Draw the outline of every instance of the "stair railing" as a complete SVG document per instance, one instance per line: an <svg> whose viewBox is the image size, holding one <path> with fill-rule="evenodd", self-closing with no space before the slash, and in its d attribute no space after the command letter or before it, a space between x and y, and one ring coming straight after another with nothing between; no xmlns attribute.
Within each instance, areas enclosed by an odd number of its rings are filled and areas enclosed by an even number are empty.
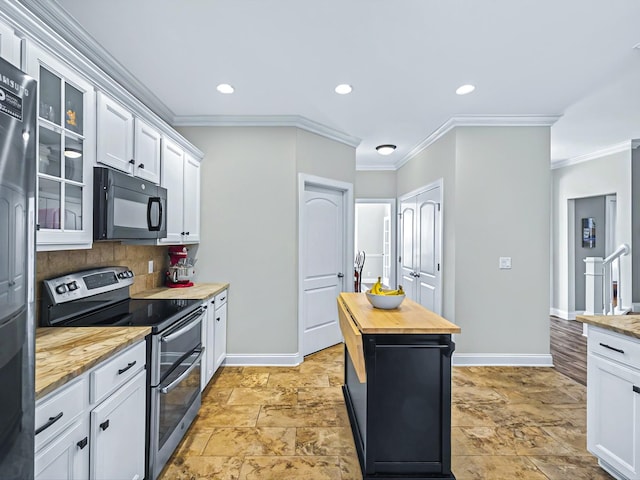
<svg viewBox="0 0 640 480"><path fill-rule="evenodd" d="M622 312L622 279L620 261L620 257L630 254L630 248L628 244L622 244L611 254L603 260L602 264L604 272L603 293L604 315L614 315L617 309ZM613 277L614 265L617 269L617 306L613 305L614 294L613 281Z"/></svg>

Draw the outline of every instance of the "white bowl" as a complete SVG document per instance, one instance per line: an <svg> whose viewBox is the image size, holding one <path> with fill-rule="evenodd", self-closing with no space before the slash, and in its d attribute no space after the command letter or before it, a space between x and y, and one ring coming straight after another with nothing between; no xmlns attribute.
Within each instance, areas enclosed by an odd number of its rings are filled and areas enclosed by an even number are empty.
<svg viewBox="0 0 640 480"><path fill-rule="evenodd" d="M404 299L406 295L377 295L366 291L366 297L373 307L381 309L394 309L398 308Z"/></svg>

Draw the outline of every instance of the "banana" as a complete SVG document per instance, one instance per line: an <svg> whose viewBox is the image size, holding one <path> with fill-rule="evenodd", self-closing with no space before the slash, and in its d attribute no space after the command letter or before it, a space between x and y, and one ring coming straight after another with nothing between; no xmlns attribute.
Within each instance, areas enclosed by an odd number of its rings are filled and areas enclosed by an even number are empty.
<svg viewBox="0 0 640 480"><path fill-rule="evenodd" d="M371 287L370 292L372 294L379 295L383 295L384 293L382 292L381 285L381 277L378 277L378 279L376 283Z"/></svg>
<svg viewBox="0 0 640 480"><path fill-rule="evenodd" d="M404 295L405 293L401 285L400 286L399 284L398 289L389 291L381 291L381 294L386 295Z"/></svg>

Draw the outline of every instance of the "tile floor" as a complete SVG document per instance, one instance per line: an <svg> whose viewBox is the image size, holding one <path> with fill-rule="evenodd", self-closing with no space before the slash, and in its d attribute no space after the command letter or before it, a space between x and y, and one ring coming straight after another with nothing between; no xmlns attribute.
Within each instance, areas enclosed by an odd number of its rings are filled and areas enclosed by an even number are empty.
<svg viewBox="0 0 640 480"><path fill-rule="evenodd" d="M223 367L203 393L201 412L161 475L161 480L348 480L362 479L341 390L343 371L343 346L339 345L310 356L299 367ZM596 465L596 459L586 451L586 391L584 386L550 368L459 367L453 368L452 428L452 470L458 480L583 480L612 479Z"/></svg>

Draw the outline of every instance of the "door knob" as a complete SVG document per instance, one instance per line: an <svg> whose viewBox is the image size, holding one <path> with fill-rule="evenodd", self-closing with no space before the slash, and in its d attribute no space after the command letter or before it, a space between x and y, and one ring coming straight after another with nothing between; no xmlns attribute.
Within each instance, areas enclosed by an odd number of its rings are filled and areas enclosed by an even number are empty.
<svg viewBox="0 0 640 480"><path fill-rule="evenodd" d="M339 272L338 272L337 276L338 278L342 278L344 277L343 273Z"/></svg>

